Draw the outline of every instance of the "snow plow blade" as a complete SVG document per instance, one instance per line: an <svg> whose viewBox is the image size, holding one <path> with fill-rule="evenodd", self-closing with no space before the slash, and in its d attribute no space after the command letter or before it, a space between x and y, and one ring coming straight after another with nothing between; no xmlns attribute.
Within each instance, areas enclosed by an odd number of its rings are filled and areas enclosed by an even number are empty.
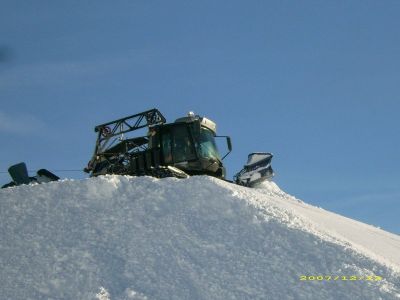
<svg viewBox="0 0 400 300"><path fill-rule="evenodd" d="M266 180L270 180L274 175L273 170L271 166L271 161L274 154L263 152L255 152L250 154L249 154L247 163L240 172L237 173L234 177L234 182L237 184L249 187L253 187L257 185Z"/></svg>

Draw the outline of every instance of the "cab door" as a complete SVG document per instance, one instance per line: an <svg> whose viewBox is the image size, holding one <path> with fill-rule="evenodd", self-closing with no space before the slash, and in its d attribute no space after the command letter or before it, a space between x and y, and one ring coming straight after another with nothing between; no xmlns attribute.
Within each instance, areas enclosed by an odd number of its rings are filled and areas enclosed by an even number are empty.
<svg viewBox="0 0 400 300"><path fill-rule="evenodd" d="M161 146L162 154L164 162L167 165L187 161L192 161L197 159L197 157L192 137L190 133L189 126L186 124L174 124L173 126L169 126L163 130L161 137Z"/></svg>

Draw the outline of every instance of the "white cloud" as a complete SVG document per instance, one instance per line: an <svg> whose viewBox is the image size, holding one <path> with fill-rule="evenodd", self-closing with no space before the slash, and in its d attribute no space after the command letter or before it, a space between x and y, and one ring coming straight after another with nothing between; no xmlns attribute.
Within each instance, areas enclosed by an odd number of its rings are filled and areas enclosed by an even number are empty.
<svg viewBox="0 0 400 300"><path fill-rule="evenodd" d="M35 116L30 114L24 113L11 115L0 111L0 133L25 134L41 133L46 127L44 122L39 119Z"/></svg>

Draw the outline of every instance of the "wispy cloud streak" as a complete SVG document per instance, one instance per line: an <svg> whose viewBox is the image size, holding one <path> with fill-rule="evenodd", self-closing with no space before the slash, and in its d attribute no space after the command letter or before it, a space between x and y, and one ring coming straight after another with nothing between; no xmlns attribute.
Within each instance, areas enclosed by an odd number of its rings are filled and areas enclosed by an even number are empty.
<svg viewBox="0 0 400 300"><path fill-rule="evenodd" d="M35 116L27 113L15 114L11 115L4 112L0 111L0 133L18 134L20 135L37 133L41 132L46 128L45 123Z"/></svg>
<svg viewBox="0 0 400 300"><path fill-rule="evenodd" d="M70 61L49 61L26 64L16 65L6 71L0 72L0 88L18 88L30 86L45 86L63 84L66 82L74 80L88 80L88 78L94 78L98 76L106 75L119 70L128 69L141 64L146 64L155 57L153 51L137 51L129 51L123 54L106 57L98 57L94 59Z"/></svg>

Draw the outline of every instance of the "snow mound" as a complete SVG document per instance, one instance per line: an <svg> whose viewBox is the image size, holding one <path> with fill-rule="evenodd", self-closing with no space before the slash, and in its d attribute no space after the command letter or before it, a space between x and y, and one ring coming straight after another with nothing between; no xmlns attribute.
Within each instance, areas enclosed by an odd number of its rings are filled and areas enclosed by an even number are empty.
<svg viewBox="0 0 400 300"><path fill-rule="evenodd" d="M145 177L106 176L79 181L68 180L40 185L16 187L0 191L0 283L0 292L3 299L99 299L104 300L129 299L400 299L400 237L370 226L306 204L283 192L273 183L266 183L257 189L249 189L204 176L193 177L183 180L173 178L159 179Z"/></svg>

